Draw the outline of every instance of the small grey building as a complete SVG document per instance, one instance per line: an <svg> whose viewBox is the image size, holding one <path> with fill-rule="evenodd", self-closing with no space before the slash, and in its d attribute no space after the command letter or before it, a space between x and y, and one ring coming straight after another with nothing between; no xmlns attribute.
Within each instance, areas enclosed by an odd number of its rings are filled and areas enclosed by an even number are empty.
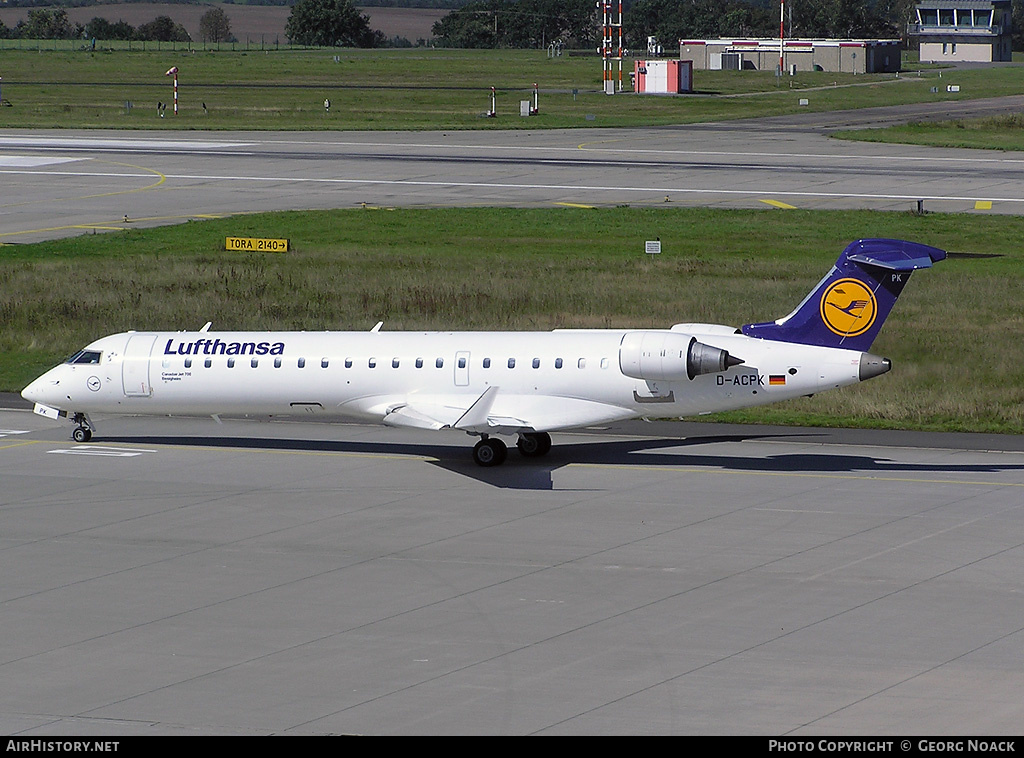
<svg viewBox="0 0 1024 758"><path fill-rule="evenodd" d="M814 70L849 73L899 72L901 67L901 40L865 40L787 39L784 44L784 71L810 71ZM774 71L778 69L780 57L780 41L775 39L706 39L704 40L680 40L680 58L692 60L694 69L717 70L737 70L750 69Z"/></svg>
<svg viewBox="0 0 1024 758"><path fill-rule="evenodd" d="M1012 13L1010 0L918 0L915 9L915 23L908 24L908 34L919 38L919 57L921 62L987 62L1011 60Z"/></svg>

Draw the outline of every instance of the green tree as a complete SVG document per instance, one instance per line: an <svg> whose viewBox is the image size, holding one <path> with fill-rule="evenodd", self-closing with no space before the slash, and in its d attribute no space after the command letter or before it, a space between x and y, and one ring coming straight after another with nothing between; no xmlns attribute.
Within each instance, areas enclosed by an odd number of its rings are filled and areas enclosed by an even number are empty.
<svg viewBox="0 0 1024 758"><path fill-rule="evenodd" d="M36 9L28 10L28 18L26 23L19 22L16 28L19 36L25 39L70 39L82 36L82 26L71 23L66 12L63 8L49 9Z"/></svg>
<svg viewBox="0 0 1024 758"><path fill-rule="evenodd" d="M1011 43L1013 51L1019 51L1024 50L1024 0L1012 0L1011 9L1012 19L1012 38Z"/></svg>
<svg viewBox="0 0 1024 758"><path fill-rule="evenodd" d="M803 2L794 16L792 36L835 38L841 39L902 36L903 32L897 29L895 24L889 22L879 10L877 5L863 0L815 0L811 2Z"/></svg>
<svg viewBox="0 0 1024 758"><path fill-rule="evenodd" d="M599 35L599 21L595 16L594 0L480 0L450 13L434 24L432 32L442 45L449 47L470 48L538 48L559 39L567 45L587 48L596 45Z"/></svg>
<svg viewBox="0 0 1024 758"><path fill-rule="evenodd" d="M285 34L292 43L311 46L332 47L378 47L383 45L385 38L382 32L369 28L369 16L361 15L350 0L299 0L293 7L286 24Z"/></svg>
<svg viewBox="0 0 1024 758"><path fill-rule="evenodd" d="M769 9L738 0L689 0L683 3L676 0L638 0L633 5L630 13L624 15L624 26L629 46L636 50L645 49L648 36L656 36L668 52L673 48L677 40L684 38L696 39L737 36L777 37L779 20L778 4Z"/></svg>
<svg viewBox="0 0 1024 758"><path fill-rule="evenodd" d="M87 37L100 40L128 40L134 38L136 32L135 28L123 20L113 23L106 19L101 17L94 17L85 26L85 33Z"/></svg>
<svg viewBox="0 0 1024 758"><path fill-rule="evenodd" d="M136 32L136 38L140 40L155 41L187 41L191 39L186 29L182 25L175 23L169 16L159 16L153 21L140 25Z"/></svg>
<svg viewBox="0 0 1024 758"><path fill-rule="evenodd" d="M214 7L202 15L199 21L200 36L204 41L217 43L232 41L233 37L231 31L230 19L224 10L219 7Z"/></svg>

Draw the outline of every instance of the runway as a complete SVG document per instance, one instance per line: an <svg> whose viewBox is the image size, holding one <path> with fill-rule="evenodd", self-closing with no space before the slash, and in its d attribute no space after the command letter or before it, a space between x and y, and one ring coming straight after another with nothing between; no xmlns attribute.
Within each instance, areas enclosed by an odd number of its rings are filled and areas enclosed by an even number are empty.
<svg viewBox="0 0 1024 758"><path fill-rule="evenodd" d="M921 435L679 424L635 424L557 435L549 458L529 461L512 454L504 468L483 470L470 463L468 437L345 424L203 419L97 419L100 431L89 446L70 443L68 428L24 411L0 411L0 562L4 632L0 640L0 730L9 735L114 734L641 734L884 735L1015 734L1021 722L1024 560L1024 450L994 451L999 436Z"/></svg>
<svg viewBox="0 0 1024 758"><path fill-rule="evenodd" d="M1024 157L998 151L957 150L838 141L827 136L838 127L893 123L900 120L989 114L1021 107L1024 97L915 106L664 128L463 132L259 132L233 133L0 130L0 178L6 188L0 203L0 242L13 243L269 210L360 207L623 205L666 206L842 208L913 211L921 200L928 211L1018 213L1024 211Z"/></svg>

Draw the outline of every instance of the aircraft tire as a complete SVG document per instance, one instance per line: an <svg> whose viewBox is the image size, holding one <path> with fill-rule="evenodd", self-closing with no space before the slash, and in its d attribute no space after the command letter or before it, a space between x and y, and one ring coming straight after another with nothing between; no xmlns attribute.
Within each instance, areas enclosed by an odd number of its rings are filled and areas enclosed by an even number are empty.
<svg viewBox="0 0 1024 758"><path fill-rule="evenodd" d="M541 457L545 455L550 451L552 444L550 434L543 433L524 433L520 435L516 444L519 451L524 457Z"/></svg>
<svg viewBox="0 0 1024 758"><path fill-rule="evenodd" d="M83 443L90 441L92 436L91 430L85 427L76 427L72 435L74 442Z"/></svg>
<svg viewBox="0 0 1024 758"><path fill-rule="evenodd" d="M499 465L504 462L507 456L507 447L501 440L493 438L486 438L477 443L473 450L473 456L474 462L483 467L491 467Z"/></svg>

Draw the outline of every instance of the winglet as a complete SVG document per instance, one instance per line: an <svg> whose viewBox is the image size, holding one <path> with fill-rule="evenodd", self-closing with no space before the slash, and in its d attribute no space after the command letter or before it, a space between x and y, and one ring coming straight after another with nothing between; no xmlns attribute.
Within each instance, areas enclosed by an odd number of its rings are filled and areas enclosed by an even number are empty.
<svg viewBox="0 0 1024 758"><path fill-rule="evenodd" d="M470 431L490 429L488 418L499 388L494 385L485 390L479 397L453 425L454 428Z"/></svg>
<svg viewBox="0 0 1024 758"><path fill-rule="evenodd" d="M928 268L947 257L945 251L918 243L901 240L875 238L856 241L847 246L830 272L789 316L772 322L749 324L742 327L743 334L752 337L796 343L867 351L913 272L921 268Z"/></svg>

